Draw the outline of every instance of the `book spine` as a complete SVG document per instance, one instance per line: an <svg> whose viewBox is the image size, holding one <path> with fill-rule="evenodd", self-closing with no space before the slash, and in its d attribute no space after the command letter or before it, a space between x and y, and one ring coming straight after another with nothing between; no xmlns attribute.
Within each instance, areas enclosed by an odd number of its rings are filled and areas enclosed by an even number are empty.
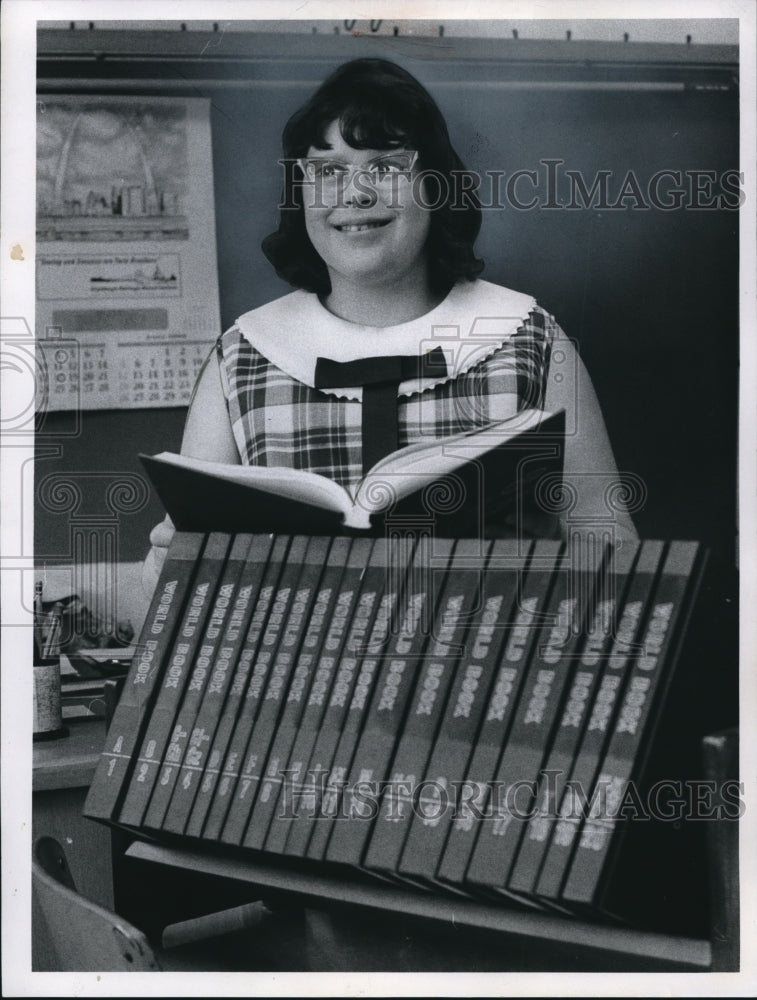
<svg viewBox="0 0 757 1000"><path fill-rule="evenodd" d="M235 537L229 560L243 559L243 566L234 598L229 607L225 628L214 656L206 687L202 695L195 722L188 740L186 752L176 782L164 825L166 832L181 834L185 832L208 759L210 748L233 677L234 670L252 607L252 599L263 574L271 536L242 534Z"/></svg>
<svg viewBox="0 0 757 1000"><path fill-rule="evenodd" d="M317 613L304 618L308 623L278 724L272 736L270 747L260 769L261 781L242 845L252 849L262 850L270 826L274 819L281 792L286 795L285 811L290 808L288 801L292 782L286 772L290 750L297 736L309 722L308 709L321 704L328 695L335 657L347 631L361 574L372 543L367 538L355 539L350 548L347 538L335 543L333 573L327 574L327 586L318 592ZM323 569L326 553L317 554L312 566ZM314 594L316 578L311 588Z"/></svg>
<svg viewBox="0 0 757 1000"><path fill-rule="evenodd" d="M597 601L590 627L584 641L577 669L574 673L552 746L541 774L536 792L533 815L528 820L513 867L508 886L511 891L528 894L533 892L556 818L558 805L562 800L570 772L573 767L610 650L618 601L622 600L639 546L624 544L612 557L603 584L603 593Z"/></svg>
<svg viewBox="0 0 757 1000"><path fill-rule="evenodd" d="M520 701L532 649L544 621L547 603L557 572L562 546L559 542L539 539L534 543L525 580L519 581L513 616L500 645L500 657L494 683L487 702L471 760L458 795L455 811L435 876L442 882L457 886L462 884L489 801L489 794L501 753L509 737L516 708Z"/></svg>
<svg viewBox="0 0 757 1000"><path fill-rule="evenodd" d="M383 558L384 589L365 654L355 672L355 680L343 720L332 728L324 724L313 752L307 774L307 781L294 824L285 848L285 854L322 860L331 833L332 823L341 808L342 792L379 672L381 657L397 620L408 560L412 553L412 547L391 538L378 540L380 549L374 548L374 557Z"/></svg>
<svg viewBox="0 0 757 1000"><path fill-rule="evenodd" d="M188 836L200 837L220 772L221 766L245 692L250 673L250 662L241 658L252 615L256 607L265 575L274 539L273 535L258 534L253 536L240 582L239 592L232 610L223 646L225 659L229 664L228 689L219 715L196 794L186 825L185 832Z"/></svg>
<svg viewBox="0 0 757 1000"><path fill-rule="evenodd" d="M326 852L327 861L360 865L376 814L382 785L385 780L398 737L403 725L428 637L430 625L443 582L443 575L452 550L452 541L436 539L434 543L436 560L443 560L444 568L431 569L430 547L426 538L420 538L415 552L402 625L399 634L391 643L383 663L364 729L357 748L345 797L345 816L335 823Z"/></svg>
<svg viewBox="0 0 757 1000"><path fill-rule="evenodd" d="M107 734L104 748L85 802L84 815L92 819L111 820L117 816L125 786L131 774L134 753L143 737L153 699L162 678L163 669L204 542L202 534L177 532L169 547L164 565L149 607L133 660Z"/></svg>
<svg viewBox="0 0 757 1000"><path fill-rule="evenodd" d="M326 655L322 657L311 687L301 723L290 745L289 755L285 762L286 780L280 790L275 817L269 828L264 847L266 853L283 853L290 830L299 808L305 777L305 772L322 726L338 730L342 713L339 706L346 706L359 661L359 655L367 639L381 594L380 585L383 581L378 579L372 549L380 547L381 540L356 539L349 560L355 563L357 579L354 588L355 596L349 614L351 621L344 641L334 642L329 635L325 643Z"/></svg>
<svg viewBox="0 0 757 1000"><path fill-rule="evenodd" d="M423 802L424 789L421 783L446 705L447 696L463 652L469 622L478 602L490 544L477 539L462 539L456 543L434 621L434 629L419 673L408 716L392 760L388 786L382 797L379 812L364 858L364 867L390 874L398 874L399 860L413 816L421 806L435 808L433 797L429 805Z"/></svg>
<svg viewBox="0 0 757 1000"><path fill-rule="evenodd" d="M672 667L673 652L678 636L679 621L685 618L690 590L697 574L700 555L698 542L670 542L643 632L642 644L644 652L634 662L615 722L615 726L593 790L591 807L582 827L561 897L565 902L593 907L599 906L603 876L610 863L612 851L621 827L618 818L629 783L640 770L654 719L660 708L660 697Z"/></svg>
<svg viewBox="0 0 757 1000"><path fill-rule="evenodd" d="M588 618L593 613L592 602L597 575L602 570L602 555L589 551L570 549L565 554L555 583L550 606L553 624L545 626L534 649L521 704L517 710L509 740L499 764L492 790L490 820L482 822L465 881L488 888L505 889L527 818L531 812L540 770L549 752L564 693L568 690Z"/></svg>
<svg viewBox="0 0 757 1000"><path fill-rule="evenodd" d="M511 621L520 578L525 571L530 545L513 539L494 541L489 563L482 582L483 586L478 609L470 626L463 656L456 672L445 715L425 773L428 804L420 804L413 816L398 867L400 875L427 881L434 880L468 764L478 742L477 736L499 666L501 650L506 637L505 623ZM517 666L501 665L499 685L503 716L514 685L517 687Z"/></svg>
<svg viewBox="0 0 757 1000"><path fill-rule="evenodd" d="M244 564L244 554L233 543L231 549L234 553L234 560L229 552L205 627L195 655L182 700L161 765L159 776L155 784L143 821L143 827L150 830L161 830L165 822L168 809L184 758L197 714L209 679L228 615L228 609L232 605L238 583Z"/></svg>
<svg viewBox="0 0 757 1000"><path fill-rule="evenodd" d="M613 728L616 711L639 641L639 633L653 589L663 550L663 543L659 541L644 541L612 637L611 647L582 742L570 775L569 787L563 792L554 828L535 888L537 895L550 900L558 901L588 801L587 797L595 783L602 755Z"/></svg>
<svg viewBox="0 0 757 1000"><path fill-rule="evenodd" d="M301 574L308 538L295 535L284 566L257 658L271 662L255 723L251 728L245 753L240 762L239 775L220 838L223 843L241 845L256 798L266 759L288 689L305 631L299 607L293 607Z"/></svg>
<svg viewBox="0 0 757 1000"><path fill-rule="evenodd" d="M291 537L286 535L275 536L268 564L238 660L238 666L242 683L247 684L225 753L208 812L201 834L202 838L214 842L218 841L235 791L240 769L261 704L271 664L270 655L258 655L271 611L279 593L279 584L285 563Z"/></svg>
<svg viewBox="0 0 757 1000"><path fill-rule="evenodd" d="M161 687L151 713L146 732L119 817L120 824L138 827L143 819L159 772L200 637L203 632L225 561L230 540L226 534L212 533L208 538L192 587L191 593L170 656Z"/></svg>

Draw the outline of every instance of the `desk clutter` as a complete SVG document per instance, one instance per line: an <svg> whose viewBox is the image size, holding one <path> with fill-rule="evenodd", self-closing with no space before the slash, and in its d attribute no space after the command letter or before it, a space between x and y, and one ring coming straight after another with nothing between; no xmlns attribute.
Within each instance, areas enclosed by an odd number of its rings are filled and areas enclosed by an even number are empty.
<svg viewBox="0 0 757 1000"><path fill-rule="evenodd" d="M374 538L177 532L168 553L106 740L83 814L146 838L313 873L340 872L457 898L680 933L700 932L706 921L706 900L693 873L701 862L702 824L671 820L659 785L698 777L696 749L707 725L706 707L715 689L714 658L701 655L702 594L706 591L707 554L697 542L647 540L611 548L553 541L441 539L418 533Z"/></svg>
<svg viewBox="0 0 757 1000"><path fill-rule="evenodd" d="M126 677L134 655L134 629L128 618L108 623L91 610L77 593L63 593L53 581L54 598L45 600L45 582L39 578L35 584L34 627L35 680L39 674L39 681L35 683L35 734L54 729L62 736L61 721L105 715L105 685L107 680ZM40 695L46 695L49 708L40 711L43 699ZM54 715L59 725L53 726L50 720Z"/></svg>

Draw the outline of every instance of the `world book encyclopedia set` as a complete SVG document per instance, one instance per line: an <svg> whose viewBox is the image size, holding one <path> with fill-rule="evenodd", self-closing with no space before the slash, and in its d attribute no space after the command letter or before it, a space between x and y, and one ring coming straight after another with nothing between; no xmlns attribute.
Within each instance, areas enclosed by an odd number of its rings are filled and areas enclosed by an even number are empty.
<svg viewBox="0 0 757 1000"><path fill-rule="evenodd" d="M652 540L595 549L591 559L559 540L444 538L421 532L364 536L178 531L171 545L108 734L84 814L143 836L310 872L344 872L372 883L398 883L415 892L463 896L495 906L514 906L683 933L701 931L707 903L691 872L702 866L703 824L673 819L659 784L698 778L697 749L718 699L718 662L708 651L701 600L708 598L706 554L697 542Z"/></svg>

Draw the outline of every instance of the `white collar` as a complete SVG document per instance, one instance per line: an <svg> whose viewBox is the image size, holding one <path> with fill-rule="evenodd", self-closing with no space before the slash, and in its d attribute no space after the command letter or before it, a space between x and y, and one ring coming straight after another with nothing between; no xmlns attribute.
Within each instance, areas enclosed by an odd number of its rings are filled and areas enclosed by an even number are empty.
<svg viewBox="0 0 757 1000"><path fill-rule="evenodd" d="M349 322L329 312L314 293L296 291L242 315L234 324L255 349L291 377L312 388L317 357L327 357L337 361L350 361L362 358L400 354L419 355L437 346L442 346L448 366L448 375L437 379L409 380L400 384L399 395L411 395L458 376L494 352L514 334L536 304L532 297L479 279L458 282L442 302L425 315L399 325L376 327ZM333 395L354 400L362 399L362 387L323 390Z"/></svg>

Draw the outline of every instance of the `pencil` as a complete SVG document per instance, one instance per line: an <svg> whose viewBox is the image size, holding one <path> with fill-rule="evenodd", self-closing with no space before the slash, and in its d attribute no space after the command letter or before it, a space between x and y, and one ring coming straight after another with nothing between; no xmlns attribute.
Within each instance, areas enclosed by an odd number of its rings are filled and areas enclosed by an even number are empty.
<svg viewBox="0 0 757 1000"><path fill-rule="evenodd" d="M59 655L60 651L61 615L62 604L56 601L48 615L48 620L50 627L45 639L43 651L43 657L46 658Z"/></svg>
<svg viewBox="0 0 757 1000"><path fill-rule="evenodd" d="M42 581L35 581L35 587L33 613L33 628L34 658L35 662L39 662L43 655L44 640L43 621L42 594L43 586Z"/></svg>

